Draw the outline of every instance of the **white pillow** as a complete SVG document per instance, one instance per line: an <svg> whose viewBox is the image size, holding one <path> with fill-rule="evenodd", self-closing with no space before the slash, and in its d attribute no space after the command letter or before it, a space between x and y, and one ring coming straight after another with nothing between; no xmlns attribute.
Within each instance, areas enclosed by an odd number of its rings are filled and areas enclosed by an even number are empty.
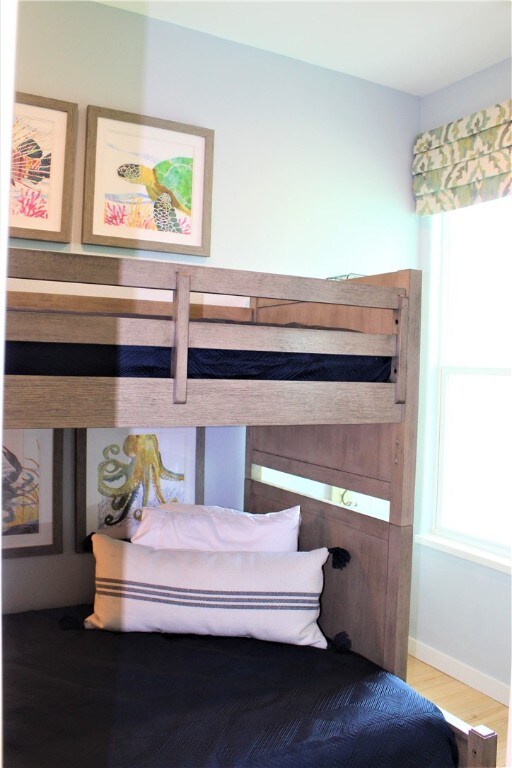
<svg viewBox="0 0 512 768"><path fill-rule="evenodd" d="M96 534L92 538L96 567L96 590L93 614L86 619L85 627L118 631L189 633L204 635L245 636L264 640L326 648L326 640L317 623L320 609L319 600L323 585L323 566L329 554L327 547L308 552L278 553L254 552L207 552L180 550L158 550Z"/></svg>
<svg viewBox="0 0 512 768"><path fill-rule="evenodd" d="M171 502L157 507L146 507L142 509L141 520L137 530L132 537L132 542L160 549L182 549L210 551L262 551L273 552L297 551L300 520L300 507L295 507L281 511L262 514L253 514L216 506L204 506Z"/></svg>

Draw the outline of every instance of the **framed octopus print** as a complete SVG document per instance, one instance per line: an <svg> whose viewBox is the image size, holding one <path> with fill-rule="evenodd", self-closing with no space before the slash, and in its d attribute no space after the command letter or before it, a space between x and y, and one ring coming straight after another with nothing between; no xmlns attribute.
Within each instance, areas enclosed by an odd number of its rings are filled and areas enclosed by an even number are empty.
<svg viewBox="0 0 512 768"><path fill-rule="evenodd" d="M212 130L90 105L87 110L87 131L82 241L86 243L205 256L210 256L210 241L214 134Z"/></svg>
<svg viewBox="0 0 512 768"><path fill-rule="evenodd" d="M40 429L3 430L2 459L2 557L8 558L54 554L62 554L62 507L63 477L62 469L63 453L63 430Z"/></svg>
<svg viewBox="0 0 512 768"><path fill-rule="evenodd" d="M13 112L13 121L9 218L10 236L58 242L71 242L73 182L76 149L78 104L17 92Z"/></svg>
<svg viewBox="0 0 512 768"><path fill-rule="evenodd" d="M139 525L141 508L175 501L185 503L203 503L204 451L204 428L182 427L163 429L111 428L107 429L80 429L76 431L76 525L75 552L84 552L84 541L89 534L97 532L117 538L130 539Z"/></svg>

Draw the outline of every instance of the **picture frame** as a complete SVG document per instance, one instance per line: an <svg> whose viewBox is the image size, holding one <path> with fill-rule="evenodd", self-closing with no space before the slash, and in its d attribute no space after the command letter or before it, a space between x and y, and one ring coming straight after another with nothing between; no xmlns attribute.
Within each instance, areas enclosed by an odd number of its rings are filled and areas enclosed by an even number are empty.
<svg viewBox="0 0 512 768"><path fill-rule="evenodd" d="M143 506L153 506L170 501L202 504L204 496L204 468L205 428L185 427L174 427L165 429L131 428L76 429L76 489L75 552L85 552L84 541L94 531L115 538L130 539L140 522L140 511Z"/></svg>
<svg viewBox="0 0 512 768"><path fill-rule="evenodd" d="M11 174L9 220L9 233L12 237L69 243L71 238L74 174L77 138L78 105L70 102L19 92L15 95L11 157Z"/></svg>
<svg viewBox="0 0 512 768"><path fill-rule="evenodd" d="M2 515L2 554L4 558L60 554L63 550L63 429L17 429L3 431Z"/></svg>
<svg viewBox="0 0 512 768"><path fill-rule="evenodd" d="M82 239L83 243L203 256L210 256L214 132L210 129L90 105L87 109L87 126Z"/></svg>

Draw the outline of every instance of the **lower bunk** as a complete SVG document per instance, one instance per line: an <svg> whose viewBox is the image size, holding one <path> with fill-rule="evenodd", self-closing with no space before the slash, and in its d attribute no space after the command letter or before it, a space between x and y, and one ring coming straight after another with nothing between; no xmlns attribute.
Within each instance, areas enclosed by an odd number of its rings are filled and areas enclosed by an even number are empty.
<svg viewBox="0 0 512 768"><path fill-rule="evenodd" d="M409 687L406 683L356 653L237 637L220 637L162 633L97 631L84 629L83 620L92 613L89 605L4 615L4 765L8 768L102 768L199 768L205 766L279 768L342 766L357 768L409 767L444 768L458 765L455 739L440 710Z"/></svg>

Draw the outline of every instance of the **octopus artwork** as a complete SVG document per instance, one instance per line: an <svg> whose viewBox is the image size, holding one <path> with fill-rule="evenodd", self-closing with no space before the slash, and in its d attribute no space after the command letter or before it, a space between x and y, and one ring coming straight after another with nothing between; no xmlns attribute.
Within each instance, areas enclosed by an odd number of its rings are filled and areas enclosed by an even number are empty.
<svg viewBox="0 0 512 768"><path fill-rule="evenodd" d="M108 498L111 510L117 514L106 514L104 524L110 526L116 525L125 520L131 510L135 520L140 510L132 510L136 502L141 496L140 507L147 506L153 496L159 504L178 499L165 498L161 480L184 481L184 474L171 471L164 466L159 448L158 439L155 434L129 434L123 444L123 451L130 460L128 464L115 458L122 452L118 444L108 445L103 451L104 460L98 466L98 490L101 495Z"/></svg>

